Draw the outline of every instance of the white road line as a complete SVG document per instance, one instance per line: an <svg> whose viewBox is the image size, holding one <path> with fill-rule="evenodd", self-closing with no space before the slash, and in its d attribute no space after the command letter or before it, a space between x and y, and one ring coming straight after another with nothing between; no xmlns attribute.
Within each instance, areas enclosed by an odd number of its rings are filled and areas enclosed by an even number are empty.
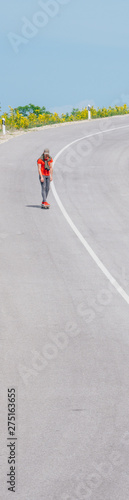
<svg viewBox="0 0 129 500"><path fill-rule="evenodd" d="M112 285L127 303L129 304L129 297L125 291L124 290L110 273L89 245L88 243L77 228L69 216L62 203L58 195L55 187L53 182L52 181L51 187L53 194L58 205L61 211L71 228L74 232L85 248L91 257ZM82 140L104 133L111 133L111 132L129 127L129 125L125 125L127 126L123 126L105 130L106 131L101 131L93 134L87 135L81 138L75 140L70 143L60 150L57 154L54 159L53 166L54 166L57 160L65 150L69 148L72 145Z"/></svg>

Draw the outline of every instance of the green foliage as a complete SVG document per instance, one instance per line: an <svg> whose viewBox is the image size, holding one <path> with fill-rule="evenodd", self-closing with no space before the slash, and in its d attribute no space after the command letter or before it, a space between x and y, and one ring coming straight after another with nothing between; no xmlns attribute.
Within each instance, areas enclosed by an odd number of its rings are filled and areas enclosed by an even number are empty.
<svg viewBox="0 0 129 500"><path fill-rule="evenodd" d="M79 111L79 109L77 108L73 108L71 115L76 116L77 116L77 115Z"/></svg>
<svg viewBox="0 0 129 500"><path fill-rule="evenodd" d="M2 117L6 118L5 119L5 124L8 129L24 129L43 126L44 125L49 125L59 123L75 121L84 120L88 120L88 110L86 107L81 110L77 108L73 108L71 113L62 114L60 117L57 113L52 113L46 110L45 106L41 107L31 104L24 106L20 106L14 109L9 106L9 113L5 113L0 116L0 128L2 128ZM124 114L129 114L129 109L125 103L123 106L119 106L115 105L115 107L103 108L101 109L99 108L95 109L92 105L91 110L91 118L94 119L98 118Z"/></svg>
<svg viewBox="0 0 129 500"><path fill-rule="evenodd" d="M20 106L16 108L14 108L15 113L17 113L18 110L19 112L22 116L28 117L27 116L32 113L33 113L37 116L39 116L39 114L42 114L46 112L46 108L44 107L40 108L39 106L36 106L32 104L31 104L24 106Z"/></svg>

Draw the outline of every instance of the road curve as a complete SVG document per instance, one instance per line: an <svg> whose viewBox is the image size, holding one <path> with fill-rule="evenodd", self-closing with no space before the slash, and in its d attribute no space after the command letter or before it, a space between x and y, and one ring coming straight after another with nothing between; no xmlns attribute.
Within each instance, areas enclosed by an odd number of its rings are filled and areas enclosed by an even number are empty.
<svg viewBox="0 0 129 500"><path fill-rule="evenodd" d="M127 500L129 492L128 470L129 466L129 329L129 307L128 303L129 291L129 261L128 257L129 239L129 116L125 115L96 121L68 124L63 127L34 131L0 145L0 248L1 258L0 281L1 329L0 341L1 345L1 450L0 463L1 487L0 500L6 500L9 496L7 478L9 471L7 440L7 388L16 388L16 500L123 500ZM54 166L54 183L49 194L50 210L44 211L40 209L41 197L36 161L45 147L49 147L51 154L56 160Z"/></svg>

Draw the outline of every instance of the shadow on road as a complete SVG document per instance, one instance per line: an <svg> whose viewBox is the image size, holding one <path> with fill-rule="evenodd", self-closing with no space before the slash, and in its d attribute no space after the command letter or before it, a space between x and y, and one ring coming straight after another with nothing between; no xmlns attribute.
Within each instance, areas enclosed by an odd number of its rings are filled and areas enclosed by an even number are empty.
<svg viewBox="0 0 129 500"><path fill-rule="evenodd" d="M26 207L33 208L40 208L41 210L41 205L26 205Z"/></svg>

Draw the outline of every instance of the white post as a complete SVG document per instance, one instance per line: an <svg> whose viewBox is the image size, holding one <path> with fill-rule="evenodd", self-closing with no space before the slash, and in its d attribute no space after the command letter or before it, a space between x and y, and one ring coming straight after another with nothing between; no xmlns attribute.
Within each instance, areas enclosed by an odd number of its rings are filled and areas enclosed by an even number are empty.
<svg viewBox="0 0 129 500"><path fill-rule="evenodd" d="M2 126L3 134L4 136L6 132L5 129L5 120L6 119L2 118Z"/></svg>
<svg viewBox="0 0 129 500"><path fill-rule="evenodd" d="M88 107L88 118L90 121L91 117L91 112L90 109L91 111L91 106L89 104Z"/></svg>

